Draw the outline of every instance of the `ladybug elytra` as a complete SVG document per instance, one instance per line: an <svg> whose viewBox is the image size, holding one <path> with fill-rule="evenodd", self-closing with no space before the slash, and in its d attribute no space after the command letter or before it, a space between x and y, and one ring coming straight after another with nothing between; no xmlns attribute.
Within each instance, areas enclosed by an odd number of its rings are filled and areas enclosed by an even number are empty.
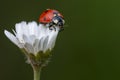
<svg viewBox="0 0 120 80"><path fill-rule="evenodd" d="M65 22L63 17L62 14L61 14L56 10L50 9L45 10L41 15L40 14L39 22L46 25L47 23L50 30L52 30L54 28L56 30L55 26L58 26L60 29L60 31L63 30L63 26Z"/></svg>

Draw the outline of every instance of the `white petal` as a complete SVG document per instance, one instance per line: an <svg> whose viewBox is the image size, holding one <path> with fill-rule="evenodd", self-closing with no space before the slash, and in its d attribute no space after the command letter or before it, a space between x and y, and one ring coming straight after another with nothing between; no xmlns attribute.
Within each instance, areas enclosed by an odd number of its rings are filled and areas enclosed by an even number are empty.
<svg viewBox="0 0 120 80"><path fill-rule="evenodd" d="M38 49L40 51L41 51L45 52L47 49L48 37L49 36L44 36L46 37L42 37L39 42Z"/></svg>
<svg viewBox="0 0 120 80"><path fill-rule="evenodd" d="M22 23L18 23L15 25L16 35L16 36L21 43L23 43L23 38L24 30L26 30L22 28L27 26L25 26L26 24L26 22L20 22Z"/></svg>
<svg viewBox="0 0 120 80"><path fill-rule="evenodd" d="M30 44L33 45L36 39L37 39L35 35L31 35L30 37L29 35Z"/></svg>
<svg viewBox="0 0 120 80"><path fill-rule="evenodd" d="M45 51L48 50L47 46L49 37L47 36L46 36L44 41L43 44L43 52L47 52Z"/></svg>
<svg viewBox="0 0 120 80"><path fill-rule="evenodd" d="M41 51L42 49L42 43L43 39L42 37L39 41L38 46L38 51Z"/></svg>
<svg viewBox="0 0 120 80"><path fill-rule="evenodd" d="M39 50L42 51L43 51L43 45L45 38L46 37L42 37L40 40L39 45Z"/></svg>
<svg viewBox="0 0 120 80"><path fill-rule="evenodd" d="M38 31L40 34L39 33L39 38L41 38L45 36L46 36L47 32L46 33L47 27L43 25L39 25L39 27Z"/></svg>
<svg viewBox="0 0 120 80"><path fill-rule="evenodd" d="M23 36L24 43L28 43L32 45L34 44L36 37L35 35L28 36L24 35Z"/></svg>
<svg viewBox="0 0 120 80"><path fill-rule="evenodd" d="M18 35L19 34L23 34L24 29L22 28L26 27L26 22L22 21L24 22L18 23L15 25L15 29Z"/></svg>
<svg viewBox="0 0 120 80"><path fill-rule="evenodd" d="M36 54L39 52L39 44L40 40L38 39L36 39L33 45L35 55Z"/></svg>
<svg viewBox="0 0 120 80"><path fill-rule="evenodd" d="M25 43L24 47L27 52L30 53L34 53L34 49L32 45L28 43Z"/></svg>
<svg viewBox="0 0 120 80"><path fill-rule="evenodd" d="M15 36L6 30L4 32L7 37L16 45L20 48L22 48L22 46L19 42Z"/></svg>
<svg viewBox="0 0 120 80"><path fill-rule="evenodd" d="M30 40L28 36L24 35L23 36L24 43L30 43Z"/></svg>
<svg viewBox="0 0 120 80"><path fill-rule="evenodd" d="M54 31L50 33L49 38L48 45L47 46L50 50L54 47L58 33L58 31Z"/></svg>
<svg viewBox="0 0 120 80"><path fill-rule="evenodd" d="M51 49L55 46L57 35L58 37L58 32L54 33L54 34L52 42Z"/></svg>
<svg viewBox="0 0 120 80"><path fill-rule="evenodd" d="M33 22L28 23L29 30L29 34L32 35L37 35L37 27L38 27L37 23L33 21Z"/></svg>

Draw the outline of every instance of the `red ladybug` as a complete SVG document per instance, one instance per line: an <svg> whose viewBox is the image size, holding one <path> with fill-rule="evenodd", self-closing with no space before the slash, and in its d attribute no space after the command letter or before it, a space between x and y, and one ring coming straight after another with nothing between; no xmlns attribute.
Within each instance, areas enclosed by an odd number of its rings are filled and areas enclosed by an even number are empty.
<svg viewBox="0 0 120 80"><path fill-rule="evenodd" d="M61 14L56 10L50 9L45 10L40 16L39 21L39 22L46 25L47 23L50 30L52 30L54 28L56 30L55 26L57 26L61 29L59 30L63 30L63 26L65 22L63 17L62 14Z"/></svg>

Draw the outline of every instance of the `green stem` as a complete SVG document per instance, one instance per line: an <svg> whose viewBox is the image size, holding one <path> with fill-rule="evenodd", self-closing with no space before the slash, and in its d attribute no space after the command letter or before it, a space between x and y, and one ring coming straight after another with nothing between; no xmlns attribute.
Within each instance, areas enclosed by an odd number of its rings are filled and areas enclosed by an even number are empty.
<svg viewBox="0 0 120 80"><path fill-rule="evenodd" d="M33 68L34 76L34 80L40 80L40 76L41 68L37 67L34 66Z"/></svg>

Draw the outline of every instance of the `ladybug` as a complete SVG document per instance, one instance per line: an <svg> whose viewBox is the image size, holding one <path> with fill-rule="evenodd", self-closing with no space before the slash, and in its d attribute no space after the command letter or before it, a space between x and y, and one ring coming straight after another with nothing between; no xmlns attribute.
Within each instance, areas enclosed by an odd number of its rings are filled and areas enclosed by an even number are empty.
<svg viewBox="0 0 120 80"><path fill-rule="evenodd" d="M60 13L56 10L50 9L45 10L40 16L39 21L39 22L48 26L50 30L54 30L52 29L56 30L56 26L59 27L60 31L64 29L63 27L64 23L65 23L64 18L61 13Z"/></svg>

